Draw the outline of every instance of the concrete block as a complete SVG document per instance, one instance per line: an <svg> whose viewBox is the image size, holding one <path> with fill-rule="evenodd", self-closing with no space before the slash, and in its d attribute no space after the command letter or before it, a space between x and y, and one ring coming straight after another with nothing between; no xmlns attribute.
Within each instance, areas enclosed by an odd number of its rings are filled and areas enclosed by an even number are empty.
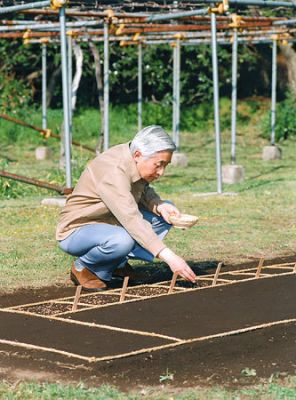
<svg viewBox="0 0 296 400"><path fill-rule="evenodd" d="M42 199L41 204L47 206L56 206L61 207L65 206L66 202L66 197L64 196L60 196L62 197L54 197L46 198Z"/></svg>
<svg viewBox="0 0 296 400"><path fill-rule="evenodd" d="M42 161L48 159L50 159L52 155L52 151L49 147L45 146L40 146L35 149L35 156L36 160Z"/></svg>
<svg viewBox="0 0 296 400"><path fill-rule="evenodd" d="M187 167L188 163L188 157L183 153L174 152L172 157L171 164L171 165L176 166Z"/></svg>
<svg viewBox="0 0 296 400"><path fill-rule="evenodd" d="M224 183L231 184L240 183L244 181L244 179L245 175L243 166L234 164L230 165L228 165L222 166L222 180Z"/></svg>
<svg viewBox="0 0 296 400"><path fill-rule="evenodd" d="M263 149L262 155L262 159L265 161L281 159L282 157L282 150L278 147L275 145L271 145L269 146L265 146Z"/></svg>

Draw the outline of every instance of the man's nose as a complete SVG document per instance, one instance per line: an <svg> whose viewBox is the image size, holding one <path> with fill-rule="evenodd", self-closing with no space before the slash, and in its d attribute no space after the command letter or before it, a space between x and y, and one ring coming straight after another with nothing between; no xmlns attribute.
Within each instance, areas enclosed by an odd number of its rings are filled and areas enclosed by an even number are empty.
<svg viewBox="0 0 296 400"><path fill-rule="evenodd" d="M163 167L162 167L158 169L157 174L159 177L163 176L164 172L165 172L165 168Z"/></svg>

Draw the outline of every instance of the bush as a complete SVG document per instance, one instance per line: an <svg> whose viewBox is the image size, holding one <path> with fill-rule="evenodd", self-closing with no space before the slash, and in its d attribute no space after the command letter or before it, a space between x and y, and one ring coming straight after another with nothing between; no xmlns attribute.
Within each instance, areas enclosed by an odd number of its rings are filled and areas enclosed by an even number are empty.
<svg viewBox="0 0 296 400"><path fill-rule="evenodd" d="M296 110L296 100L291 93L288 93L286 99L281 102L277 104L276 113L276 118L275 137L276 141L285 140L289 137L296 135L296 120L295 116ZM263 128L263 137L270 138L271 132L271 112L269 111L265 116L262 122Z"/></svg>
<svg viewBox="0 0 296 400"><path fill-rule="evenodd" d="M28 107L32 99L32 95L30 90L22 80L16 79L14 75L10 75L3 72L3 69L0 74L0 111L3 113L9 112L14 113L20 111L24 108Z"/></svg>

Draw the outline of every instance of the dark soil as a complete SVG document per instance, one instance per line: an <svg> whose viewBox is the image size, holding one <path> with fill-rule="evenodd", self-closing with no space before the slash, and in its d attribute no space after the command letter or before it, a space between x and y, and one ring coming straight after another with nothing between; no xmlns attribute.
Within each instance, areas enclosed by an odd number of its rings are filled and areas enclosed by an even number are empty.
<svg viewBox="0 0 296 400"><path fill-rule="evenodd" d="M76 382L81 379L92 386L104 383L117 385L123 389L130 389L134 386L159 384L159 375L165 375L167 370L174 375L173 385L182 386L210 385L218 383L234 386L257 382L274 374L296 374L296 324L291 322L233 335L189 343L153 351L147 351L151 348L175 343L173 339L150 335L154 333L187 340L273 322L296 318L296 274L254 280L200 290L192 290L120 304L111 304L107 307L89 309L63 315L63 322L51 318L4 311L0 311L0 339L60 350L87 357L115 356L144 349L142 354L105 361L93 362L40 349L36 350L0 343L0 377L9 380L38 377L42 380ZM75 295L75 287L45 289L38 291L18 292L14 295L0 298L1 308ZM88 325L78 325L69 321L79 321L144 332L144 336L135 332L114 330ZM105 297L110 297L109 302L118 300L119 295L97 295L97 304L104 304ZM243 376L241 372L246 368L257 371L254 377ZM89 297L85 296L79 300L87 305ZM26 310L34 308L38 310L39 305L26 306ZM129 287L130 294L138 289ZM58 304L67 308L70 304Z"/></svg>
<svg viewBox="0 0 296 400"><path fill-rule="evenodd" d="M124 332L124 333L115 331L74 324L69 324L65 322L44 318L19 314L14 314L0 311L1 329L1 339L27 343L48 348L52 348L88 357L97 356L101 357L129 352L144 348L148 348L165 344L170 343L168 340L155 337L138 335Z"/></svg>
<svg viewBox="0 0 296 400"><path fill-rule="evenodd" d="M263 268L261 272L263 274L273 274L271 275L279 274L287 272L289 272L289 269L283 268L277 268L279 269L273 268Z"/></svg>
<svg viewBox="0 0 296 400"><path fill-rule="evenodd" d="M72 304L54 303L44 303L46 304L41 304L29 306L19 307L18 310L24 311L36 314L45 315L54 315L65 312L71 311L72 307ZM77 308L81 308L79 305Z"/></svg>
<svg viewBox="0 0 296 400"><path fill-rule="evenodd" d="M0 292L0 307L7 307L38 302L75 295L76 288L75 287L70 280L68 286L55 286L36 288L27 288L19 289L10 294ZM172 273L166 265L160 263L158 271L155 266L149 265L137 268L141 271L151 273L151 269L154 271L151 277L151 282L146 283L157 283L172 279ZM202 275L214 273L219 262L214 260L198 262L189 262L191 267L202 280ZM254 260L243 264L225 264L221 270L221 272L257 267L259 260L254 257ZM279 263L296 262L296 255L293 256L278 258L271 260L266 260L263 265L271 265ZM176 286L189 287L192 285L187 282L177 282ZM117 281L115 280L111 288L122 287L122 281ZM132 284L130 281L129 286Z"/></svg>
<svg viewBox="0 0 296 400"><path fill-rule="evenodd" d="M255 273L253 273L253 276L252 276L248 274L241 274L237 275L229 274L224 274L219 277L221 279L223 279L233 281L243 280L248 279L254 277Z"/></svg>
<svg viewBox="0 0 296 400"><path fill-rule="evenodd" d="M10 294L5 293L5 294L0 295L0 308L40 302L53 299L66 297L75 295L76 287L69 282L69 286L56 286L39 288L35 288L19 289Z"/></svg>
<svg viewBox="0 0 296 400"><path fill-rule="evenodd" d="M196 285L198 287L207 287L212 285L212 281L206 280L204 280L200 279ZM218 281L217 284L219 283Z"/></svg>
<svg viewBox="0 0 296 400"><path fill-rule="evenodd" d="M240 283L215 287L202 290L195 290L128 303L116 304L110 308L91 309L68 315L66 318L114 326L122 328L153 332L182 339L187 339L215 334L269 322L292 318L296 318L296 304L295 300L296 286L296 274L280 276L274 278L258 279Z"/></svg>
<svg viewBox="0 0 296 400"><path fill-rule="evenodd" d="M274 375L296 374L296 345L295 341L296 331L296 324L288 324L283 326L277 326L233 336L195 343L155 352L142 354L120 359L90 364L77 360L58 356L38 350L24 350L6 345L0 345L0 378L12 381L19 381L19 379L39 379L53 382L60 381L76 383L82 380L85 384L97 386L103 384L115 385L124 390L128 390L145 385L158 385L160 376L165 375L167 370L175 375L171 385L180 387L209 386L216 384L222 384L229 387L237 387L259 383L261 378L268 378ZM257 375L253 377L243 376L242 371L247 368L255 369Z"/></svg>
<svg viewBox="0 0 296 400"><path fill-rule="evenodd" d="M100 295L82 296L80 297L79 302L80 303L86 304L89 305L103 305L112 303L119 302L120 296L121 295L106 295L98 294ZM125 296L126 301L127 300L131 299L131 297Z"/></svg>
<svg viewBox="0 0 296 400"><path fill-rule="evenodd" d="M128 288L126 293L129 294L141 296L155 296L163 294L165 294L168 292L169 288L157 287L147 287L143 286L138 288L136 287Z"/></svg>

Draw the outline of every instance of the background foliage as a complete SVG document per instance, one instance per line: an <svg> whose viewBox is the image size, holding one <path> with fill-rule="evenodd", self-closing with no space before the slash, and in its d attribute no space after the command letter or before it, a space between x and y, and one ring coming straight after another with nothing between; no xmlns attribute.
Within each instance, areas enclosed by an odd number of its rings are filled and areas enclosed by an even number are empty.
<svg viewBox="0 0 296 400"><path fill-rule="evenodd" d="M41 98L41 48L39 44L24 45L19 41L10 41L4 39L0 41L0 79L1 91L0 106L2 110L13 110L17 105L21 106L25 103L40 104ZM212 99L212 70L211 47L207 45L183 46L181 53L181 101L183 105L192 106ZM270 72L271 49L269 45L254 46L250 45L239 46L238 69L238 94L240 98L257 95L264 96L270 96ZM149 101L160 102L166 105L171 102L172 84L172 49L170 45L152 45L144 48L143 69L143 86L144 100ZM135 103L137 99L137 46L121 47L116 43L110 43L110 99L113 104L126 104ZM88 45L86 42L82 46L84 56L83 75L78 93L78 105L83 107L94 106L98 105L93 58ZM60 79L60 47L51 43L48 47L47 73L49 86L55 74L57 84L53 85L51 107L56 108L61 107L62 101ZM229 96L231 92L231 46L218 46L220 92L222 96ZM280 98L284 96L285 85L281 85ZM102 58L103 54L102 44L97 44Z"/></svg>

